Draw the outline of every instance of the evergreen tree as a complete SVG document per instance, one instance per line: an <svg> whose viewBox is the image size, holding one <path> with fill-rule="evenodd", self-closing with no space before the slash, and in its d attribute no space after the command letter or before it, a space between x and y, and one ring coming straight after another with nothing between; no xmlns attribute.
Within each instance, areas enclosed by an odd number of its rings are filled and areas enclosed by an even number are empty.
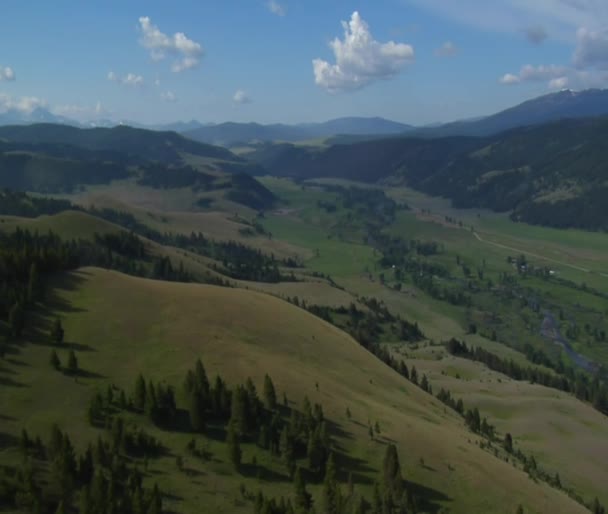
<svg viewBox="0 0 608 514"><path fill-rule="evenodd" d="M192 430L199 433L203 432L205 428L205 417L204 412L203 397L201 391L193 391L190 395L189 415L190 419L190 425Z"/></svg>
<svg viewBox="0 0 608 514"><path fill-rule="evenodd" d="M230 423L228 427L227 437L228 451L228 456L230 461L234 467L238 470L240 466L242 457L242 452L240 446L240 439L239 434L234 424Z"/></svg>
<svg viewBox="0 0 608 514"><path fill-rule="evenodd" d="M40 288L40 277L38 271L38 267L36 263L32 262L29 273L28 290L28 302L33 303L38 296Z"/></svg>
<svg viewBox="0 0 608 514"><path fill-rule="evenodd" d="M418 376L417 371L415 366L412 366L410 373L410 381L413 383L417 385L418 383Z"/></svg>
<svg viewBox="0 0 608 514"><path fill-rule="evenodd" d="M292 477L296 467L294 445L287 426L284 426L280 437L280 447L281 456L290 477Z"/></svg>
<svg viewBox="0 0 608 514"><path fill-rule="evenodd" d="M57 318L54 322L51 329L50 337L53 344L57 345L61 345L64 340L64 330L62 326L61 320Z"/></svg>
<svg viewBox="0 0 608 514"><path fill-rule="evenodd" d="M243 435L247 433L247 394L242 386L237 386L232 393L230 425L234 427L238 431L239 435Z"/></svg>
<svg viewBox="0 0 608 514"><path fill-rule="evenodd" d="M524 514L524 510L522 505L520 505L517 507L516 514Z"/></svg>
<svg viewBox="0 0 608 514"><path fill-rule="evenodd" d="M78 362L77 358L73 350L70 350L68 358L67 369L68 373L72 374L76 374L77 373L79 369Z"/></svg>
<svg viewBox="0 0 608 514"><path fill-rule="evenodd" d="M266 373L264 380L263 394L265 407L269 410L274 410L277 406L277 397L274 385L270 376Z"/></svg>
<svg viewBox="0 0 608 514"><path fill-rule="evenodd" d="M57 354L55 350L52 350L50 358L50 365L56 370L60 370L61 366L61 363Z"/></svg>
<svg viewBox="0 0 608 514"><path fill-rule="evenodd" d="M326 463L325 474L322 491L322 514L339 514L341 511L341 497L339 488L336 477L336 468L333 453L330 453L329 457Z"/></svg>
<svg viewBox="0 0 608 514"><path fill-rule="evenodd" d="M394 498L401 498L403 491L403 480L396 446L393 444L387 445L383 463L383 484L385 492L390 494Z"/></svg>
<svg viewBox="0 0 608 514"><path fill-rule="evenodd" d="M513 444L512 437L510 433L506 433L504 441L504 448L508 453L512 453L513 451Z"/></svg>
<svg viewBox="0 0 608 514"><path fill-rule="evenodd" d="M312 502L312 497L306 489L306 485L300 468L298 467L295 473L294 479L295 501L295 505L298 510L304 512L308 512L311 506Z"/></svg>

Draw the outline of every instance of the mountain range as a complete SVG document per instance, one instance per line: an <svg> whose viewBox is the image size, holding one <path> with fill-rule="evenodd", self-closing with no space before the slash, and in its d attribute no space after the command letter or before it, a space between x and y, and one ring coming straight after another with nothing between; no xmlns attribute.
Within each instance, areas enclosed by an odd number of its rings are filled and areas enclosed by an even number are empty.
<svg viewBox="0 0 608 514"><path fill-rule="evenodd" d="M108 119L101 119L82 124L62 116L58 116L43 108L38 108L28 114L13 109L0 114L0 125L9 125L39 123L51 123L71 125L83 128L123 125L150 130L179 132L191 139L206 143L230 147L234 146L256 144L262 142L297 142L329 139L330 144L347 143L391 136L412 135L429 138L452 136L488 136L519 127L539 124L569 118L581 118L608 115L608 90L591 89L582 91L565 90L541 96L489 116L423 127L418 127L378 117L343 117L319 123L287 124L266 124L233 122L217 123L202 123L196 120L152 125L146 125L133 121L116 122Z"/></svg>

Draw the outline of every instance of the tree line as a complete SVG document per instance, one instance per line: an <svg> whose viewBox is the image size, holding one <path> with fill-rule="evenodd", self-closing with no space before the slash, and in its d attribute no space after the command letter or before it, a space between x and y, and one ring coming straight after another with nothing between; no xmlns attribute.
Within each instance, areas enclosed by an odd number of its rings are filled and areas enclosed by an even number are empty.
<svg viewBox="0 0 608 514"><path fill-rule="evenodd" d="M489 351L479 347L470 348L463 342L453 338L446 343L446 350L452 355L483 363L490 369L504 374L515 380L536 383L572 394L582 401L588 402L597 410L608 416L608 386L600 381L597 376L591 380L585 375L579 372L572 378L557 374L544 371L532 366L522 366L516 363L511 359L503 358Z"/></svg>

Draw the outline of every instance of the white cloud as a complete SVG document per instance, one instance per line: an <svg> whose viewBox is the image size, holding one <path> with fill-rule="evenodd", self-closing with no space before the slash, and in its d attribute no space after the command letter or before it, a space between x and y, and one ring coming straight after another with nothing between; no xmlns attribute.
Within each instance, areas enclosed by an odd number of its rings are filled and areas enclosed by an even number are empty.
<svg viewBox="0 0 608 514"><path fill-rule="evenodd" d="M561 77L553 79L549 82L549 88L551 89L555 89L559 90L564 89L566 88L569 82L569 81L568 77L563 76L565 77Z"/></svg>
<svg viewBox="0 0 608 514"><path fill-rule="evenodd" d="M154 82L154 85L157 87L159 87L161 83L160 79L156 78Z"/></svg>
<svg viewBox="0 0 608 514"><path fill-rule="evenodd" d="M608 69L608 30L596 31L583 27L577 31L577 44L574 55L574 64L579 68L589 68Z"/></svg>
<svg viewBox="0 0 608 514"><path fill-rule="evenodd" d="M435 50L435 55L438 57L452 57L456 56L459 52L459 50L453 42L447 40L442 46Z"/></svg>
<svg viewBox="0 0 608 514"><path fill-rule="evenodd" d="M550 81L556 79L563 78L569 72L568 68L563 66L549 65L548 66L542 65L536 67L531 65L524 65L518 74L507 73L500 78L499 82L506 85L512 85L525 82L542 81Z"/></svg>
<svg viewBox="0 0 608 514"><path fill-rule="evenodd" d="M0 93L0 111L15 110L24 113L30 113L38 108L43 108L47 106L47 102L44 100L37 97L32 97L28 96L24 97L13 97L6 94Z"/></svg>
<svg viewBox="0 0 608 514"><path fill-rule="evenodd" d="M384 44L374 40L367 24L360 16L356 11L352 14L350 22L342 22L344 33L344 39L335 38L330 44L336 62L333 64L318 58L312 61L316 84L332 93L357 90L379 79L387 79L395 76L409 63L414 60L414 49L411 45L390 41Z"/></svg>
<svg viewBox="0 0 608 514"><path fill-rule="evenodd" d="M502 84L508 85L512 85L520 83L521 81L520 77L516 75L509 73L507 73L500 78L499 81Z"/></svg>
<svg viewBox="0 0 608 514"><path fill-rule="evenodd" d="M529 42L534 45L539 45L543 43L547 39L548 35L546 31L542 25L538 25L528 27L523 30L525 36L528 41Z"/></svg>
<svg viewBox="0 0 608 514"><path fill-rule="evenodd" d="M252 101L249 95L244 91L240 89L238 90L237 90L233 96L233 101L238 104L244 104L249 103Z"/></svg>
<svg viewBox="0 0 608 514"><path fill-rule="evenodd" d="M112 71L107 73L107 78L109 81L116 82L123 85L135 87L140 87L144 85L144 78L140 75L129 73L125 76L121 77Z"/></svg>
<svg viewBox="0 0 608 514"><path fill-rule="evenodd" d="M164 101L172 103L177 101L177 97L174 93L170 91L168 91L161 93L161 97Z"/></svg>
<svg viewBox="0 0 608 514"><path fill-rule="evenodd" d="M161 32L157 26L153 25L150 18L146 16L139 17L139 26L142 36L139 43L145 48L149 50L153 60L164 60L168 55L172 55L175 59L172 66L172 71L176 73L196 67L199 63L204 53L202 46L198 43L190 39L183 32L178 32L170 36Z"/></svg>
<svg viewBox="0 0 608 514"><path fill-rule="evenodd" d="M0 81L14 81L16 77L14 71L9 67L4 67L0 66Z"/></svg>
<svg viewBox="0 0 608 514"><path fill-rule="evenodd" d="M267 7L270 12L276 15L281 16L285 16L287 12L287 11L286 7L285 7L275 0L269 0L266 4Z"/></svg>

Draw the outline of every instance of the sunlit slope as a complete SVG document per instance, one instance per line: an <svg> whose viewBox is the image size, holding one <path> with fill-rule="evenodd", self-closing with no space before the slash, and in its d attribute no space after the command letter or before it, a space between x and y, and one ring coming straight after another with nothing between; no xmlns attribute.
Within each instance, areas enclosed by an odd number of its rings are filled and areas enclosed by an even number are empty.
<svg viewBox="0 0 608 514"><path fill-rule="evenodd" d="M55 303L64 321L67 340L90 346L90 351L79 352L82 367L105 378L87 380L87 386L76 386L66 397L38 400L58 377L33 376L29 387L16 389L9 404L31 406L23 414L29 427L56 419L76 430L81 427L86 432L83 416L74 416L74 410L79 404L84 409L93 388L111 382L130 389L137 372L178 385L187 370L199 356L212 376L218 371L233 384L250 376L259 385L265 373L271 374L279 391L298 405L305 395L323 404L327 417L337 424L341 434L335 441L357 460L356 470L370 498L372 481L378 477L384 445L369 439L367 425L378 421L382 429L382 442L395 441L399 448L405 477L433 490L432 495L452 512L488 512L513 513L520 502L528 512L586 512L562 493L530 480L523 472L479 449L475 437L464 428L459 418L445 411L443 406L385 366L345 334L304 311L268 295L242 290L161 282L130 277L117 273L88 268L59 278ZM188 495L187 478L166 478L176 494ZM349 421L345 413L347 406L353 414ZM284 493L289 494L292 487L286 483ZM235 486L244 479L234 476ZM265 486L254 480L251 487Z"/></svg>

